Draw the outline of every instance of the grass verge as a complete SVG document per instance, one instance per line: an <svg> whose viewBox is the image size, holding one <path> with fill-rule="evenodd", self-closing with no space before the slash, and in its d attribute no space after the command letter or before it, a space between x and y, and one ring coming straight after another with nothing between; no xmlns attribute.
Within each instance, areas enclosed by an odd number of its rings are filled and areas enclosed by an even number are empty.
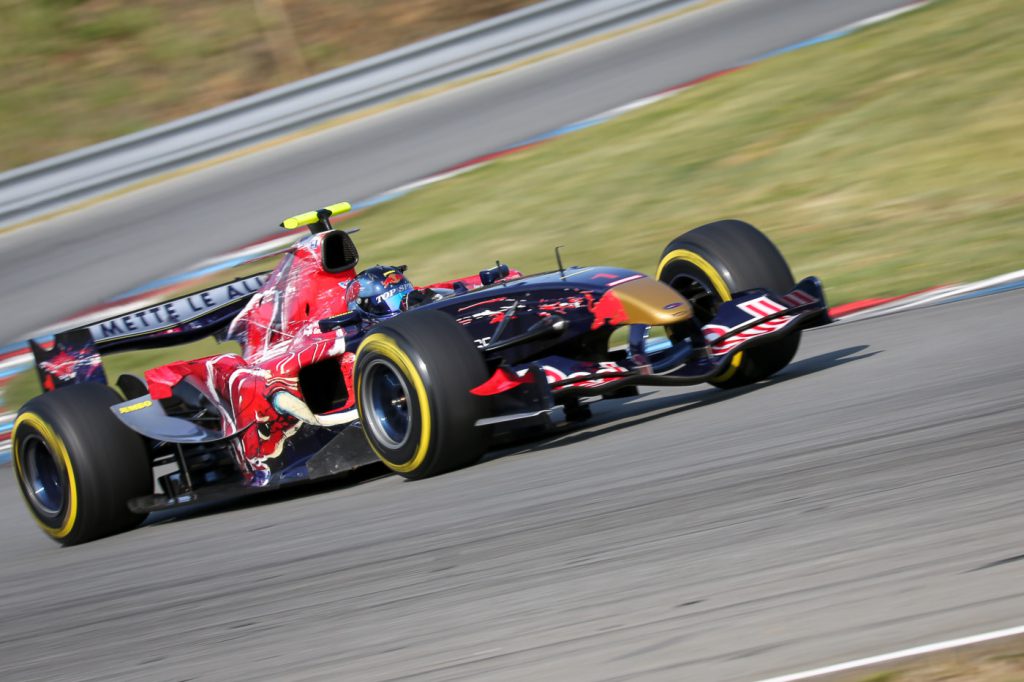
<svg viewBox="0 0 1024 682"><path fill-rule="evenodd" d="M688 228L723 217L741 217L761 227L775 240L798 273L821 275L834 303L907 292L940 283L981 278L1021 267L1024 257L1024 157L1024 43L1014 38L1024 29L1024 17L1012 0L942 0L934 5L844 39L772 58L601 126L587 129L371 210L358 221L367 257L409 259L411 276L420 282L501 258L526 271L552 267L554 245L566 244L567 259L581 263L608 261L650 272L664 243Z"/></svg>
<svg viewBox="0 0 1024 682"><path fill-rule="evenodd" d="M875 666L871 669L824 676L817 679L821 682L1021 682L1024 678L1024 638L1014 637L1007 639L917 657L904 661Z"/></svg>
<svg viewBox="0 0 1024 682"><path fill-rule="evenodd" d="M1024 99L1024 17L1013 0L941 0L930 6L843 39L772 58L616 120L502 159L493 164L367 211L357 221L364 262L410 263L412 280L422 283L474 271L499 258L526 272L554 267L553 246L565 243L568 262L616 264L651 272L664 244L686 229L723 217L744 218L763 228L787 255L797 276L817 274L825 281L831 304L907 292L942 283L982 278L1023 267L1024 245L1024 122L1019 105ZM183 355L166 351L137 361L126 355L116 363L134 372ZM21 377L9 386L7 404L15 406L35 389Z"/></svg>
<svg viewBox="0 0 1024 682"><path fill-rule="evenodd" d="M247 0L136 0L130 3L113 0L0 0L0 140L0 171L145 128L342 65L532 3L537 0Z"/></svg>

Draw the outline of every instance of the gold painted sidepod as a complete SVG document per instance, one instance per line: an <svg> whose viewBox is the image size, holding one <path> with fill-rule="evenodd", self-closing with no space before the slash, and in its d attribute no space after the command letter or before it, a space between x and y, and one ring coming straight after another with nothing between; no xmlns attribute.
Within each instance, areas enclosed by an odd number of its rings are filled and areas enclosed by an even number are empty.
<svg viewBox="0 0 1024 682"><path fill-rule="evenodd" d="M628 319L628 324L646 324L652 326L672 325L690 319L694 313L689 302L667 284L650 277L644 277L620 284L611 289L620 302Z"/></svg>

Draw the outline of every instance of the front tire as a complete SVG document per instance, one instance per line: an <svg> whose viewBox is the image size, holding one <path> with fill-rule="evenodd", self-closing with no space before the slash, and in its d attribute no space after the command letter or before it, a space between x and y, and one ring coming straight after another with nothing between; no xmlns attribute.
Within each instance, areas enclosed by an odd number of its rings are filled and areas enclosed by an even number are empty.
<svg viewBox="0 0 1024 682"><path fill-rule="evenodd" d="M393 471L409 479L425 478L473 464L485 453L489 440L487 431L475 425L477 420L489 415L488 399L472 395L469 390L487 380L486 364L470 337L452 317L440 311L414 310L400 315L378 327L364 339L358 350L355 365L356 402L363 430L371 447L384 464Z"/></svg>
<svg viewBox="0 0 1024 682"><path fill-rule="evenodd" d="M781 295L788 292L796 286L790 269L783 256L767 236L748 223L737 220L720 220L691 230L674 239L663 251L656 277L681 293L693 304L695 316L701 325L706 324L715 314L720 303L731 300L735 293L760 287ZM799 348L800 332L795 331L780 339L736 354L727 368L709 383L724 389L740 387L768 378L788 365Z"/></svg>
<svg viewBox="0 0 1024 682"><path fill-rule="evenodd" d="M143 439L122 424L109 409L122 399L107 385L88 383L70 386L33 398L19 412L12 435L12 456L20 488L30 512L45 533L64 546L78 544L135 528L146 516L130 512L128 500L153 493L151 469Z"/></svg>

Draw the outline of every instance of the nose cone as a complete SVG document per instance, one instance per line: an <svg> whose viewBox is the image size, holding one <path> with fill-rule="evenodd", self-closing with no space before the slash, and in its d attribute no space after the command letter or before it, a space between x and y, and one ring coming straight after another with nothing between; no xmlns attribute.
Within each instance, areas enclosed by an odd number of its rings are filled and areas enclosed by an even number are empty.
<svg viewBox="0 0 1024 682"><path fill-rule="evenodd" d="M673 325L691 318L694 312L689 302L667 284L649 277L645 277L620 284L611 290L619 300L628 318L629 324L645 324L653 326Z"/></svg>

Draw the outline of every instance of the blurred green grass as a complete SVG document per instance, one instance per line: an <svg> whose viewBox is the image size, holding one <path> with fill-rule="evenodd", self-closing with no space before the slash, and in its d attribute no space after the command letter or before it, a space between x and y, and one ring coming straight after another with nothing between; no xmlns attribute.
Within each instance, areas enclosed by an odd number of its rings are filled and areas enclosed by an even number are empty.
<svg viewBox="0 0 1024 682"><path fill-rule="evenodd" d="M601 126L583 130L369 210L350 223L363 229L358 238L364 263L409 263L412 281L425 283L480 269L498 258L526 272L553 268L555 245L564 244L567 264L609 263L652 273L662 247L676 235L699 224L726 217L744 218L764 229L786 254L797 277L815 273L823 279L832 305L868 297L905 293L941 283L979 279L1024 267L1024 40L1024 17L1015 0L941 0L935 4L845 38L776 57L722 77ZM187 354L164 351L162 356L110 361L135 372ZM33 391L33 383L20 378L9 387L7 404L16 405Z"/></svg>
<svg viewBox="0 0 1024 682"><path fill-rule="evenodd" d="M745 219L764 229L778 244L798 275L817 274L824 280L832 303L906 292L948 282L976 279L1024 267L1024 40L1024 16L1015 0L946 0L837 41L774 57L613 121L508 157L487 167L372 209L358 221L368 256L409 259L416 280L429 280L500 258L525 271L552 267L554 245L565 243L567 259L575 263L611 262L650 272L665 242L686 229L727 216Z"/></svg>
<svg viewBox="0 0 1024 682"><path fill-rule="evenodd" d="M211 3L197 0L0 0L0 171L161 123L366 57L529 4L537 0L220 0Z"/></svg>

